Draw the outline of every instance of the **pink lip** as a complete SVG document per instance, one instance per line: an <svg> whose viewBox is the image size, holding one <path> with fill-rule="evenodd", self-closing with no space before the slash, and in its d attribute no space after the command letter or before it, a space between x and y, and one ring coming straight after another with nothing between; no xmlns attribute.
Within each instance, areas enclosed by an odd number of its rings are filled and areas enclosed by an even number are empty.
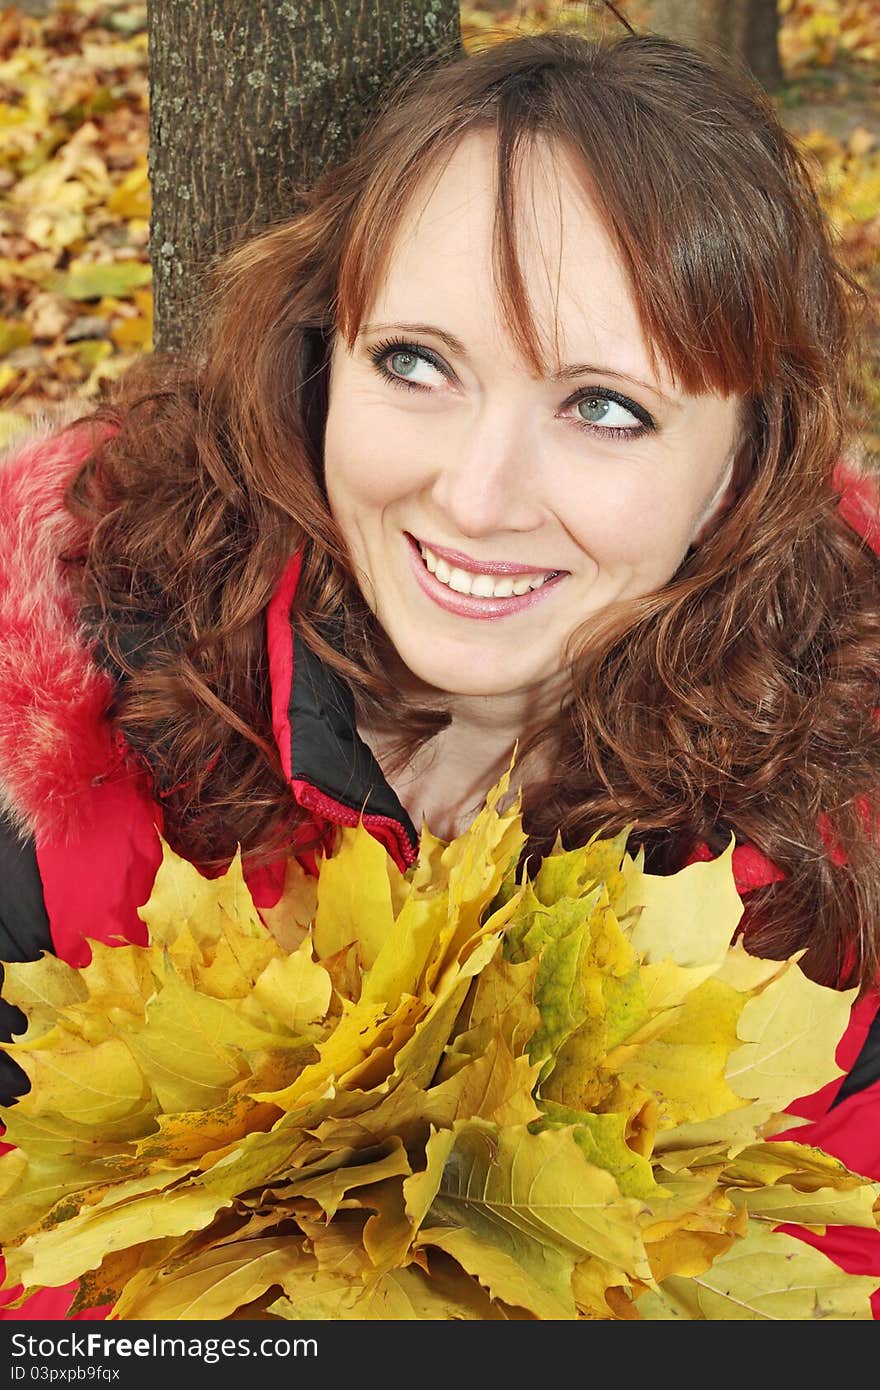
<svg viewBox="0 0 880 1390"><path fill-rule="evenodd" d="M549 574L558 573L555 570L539 566L525 566L520 562L477 560L460 552L443 547L417 537L408 537L418 545L422 545L429 549L437 556L445 560L452 565L472 573L482 573L492 575L517 576Z"/></svg>
<svg viewBox="0 0 880 1390"><path fill-rule="evenodd" d="M422 590L437 606L457 616L483 620L496 620L523 612L541 602L565 576L563 572L555 579L549 579L540 588L519 596L514 595L502 599L482 598L458 593L444 585L432 575L423 562L417 543L408 536L406 548L413 573ZM456 552L436 551L444 558L454 556ZM540 571L527 571L517 568L514 573L540 573ZM510 573L509 569L495 572Z"/></svg>

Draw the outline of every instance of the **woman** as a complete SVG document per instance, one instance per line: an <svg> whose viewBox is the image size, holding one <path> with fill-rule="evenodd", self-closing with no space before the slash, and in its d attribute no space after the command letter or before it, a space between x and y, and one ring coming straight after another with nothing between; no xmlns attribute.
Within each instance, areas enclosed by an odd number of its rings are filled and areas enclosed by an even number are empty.
<svg viewBox="0 0 880 1390"><path fill-rule="evenodd" d="M50 949L77 965L87 959L86 937L136 940L160 853L156 830L207 873L225 867L239 842L258 906L277 900L288 854L311 865L359 815L402 867L413 861L421 819L446 839L463 828L516 747L531 851L629 825L656 873L714 854L734 833L748 944L767 955L804 951L802 966L824 983L862 988L839 1058L849 1077L793 1109L817 1120L799 1135L879 1177L880 1052L873 1037L880 889L874 830L880 739L874 712L880 643L877 564L865 537L873 522L871 485L843 475L854 288L840 268L805 170L765 100L688 49L649 36L596 45L564 34L519 39L413 79L364 137L353 159L313 190L305 213L244 245L218 270L206 335L193 363L146 360L93 420L19 447L5 463L0 772L8 809L2 900L8 959ZM880 1253L864 1232L828 1251L848 1268L880 1271Z"/></svg>

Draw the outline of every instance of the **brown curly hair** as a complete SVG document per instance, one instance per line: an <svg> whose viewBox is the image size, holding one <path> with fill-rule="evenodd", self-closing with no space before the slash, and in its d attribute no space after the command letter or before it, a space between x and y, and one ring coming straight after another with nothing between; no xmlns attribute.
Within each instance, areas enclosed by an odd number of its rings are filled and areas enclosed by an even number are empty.
<svg viewBox="0 0 880 1390"><path fill-rule="evenodd" d="M876 558L839 518L833 471L847 444L857 289L841 267L805 165L766 98L746 80L681 45L648 35L599 42L553 33L511 40L408 78L362 138L353 157L305 195L302 212L240 246L214 270L203 337L190 357L157 354L138 363L98 414L118 428L75 477L68 505L90 523L91 540L76 572L93 630L120 679L113 715L129 741L150 762L171 842L205 867L226 862L238 843L257 862L290 845L300 814L286 785L272 737L263 621L265 607L294 548L305 553L296 619L305 641L347 678L366 712L401 703L383 668L380 637L327 504L321 474L329 351L337 332L351 345L376 293L399 222L417 186L440 167L467 130L493 128L497 151L496 279L511 330L529 364L544 366L518 265L513 232L517 168L538 135L562 142L580 163L588 192L626 267L647 340L685 391L736 393L746 402L733 505L661 592L609 609L583 629L572 649L572 698L552 727L532 734L552 744L553 782L526 788L525 815L533 849L548 849L559 827L570 844L630 825L655 870L675 869L698 840L753 842L781 868L786 879L752 894L751 938L765 955L807 951L803 964L816 979L847 985L874 981L880 954L880 873L876 845L880 731L874 715L880 654L880 598ZM411 707L398 715L404 739L417 744L441 727L443 712Z"/></svg>

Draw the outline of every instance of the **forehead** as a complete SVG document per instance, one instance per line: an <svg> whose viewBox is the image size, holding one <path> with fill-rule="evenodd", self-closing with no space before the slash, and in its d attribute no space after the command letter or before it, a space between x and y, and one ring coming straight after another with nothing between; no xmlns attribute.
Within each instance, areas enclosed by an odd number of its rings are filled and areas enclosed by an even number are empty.
<svg viewBox="0 0 880 1390"><path fill-rule="evenodd" d="M642 374L652 368L636 305L620 258L588 195L584 172L562 146L538 137L523 155L513 181L513 240L529 311L542 355L551 366L564 361L593 361L598 353L613 356L616 368ZM364 320L368 322L420 322L445 327L476 346L485 340L511 346L505 311L499 297L494 242L496 223L496 140L492 130L480 130L463 137L443 166L428 173L414 191L388 248L384 271Z"/></svg>

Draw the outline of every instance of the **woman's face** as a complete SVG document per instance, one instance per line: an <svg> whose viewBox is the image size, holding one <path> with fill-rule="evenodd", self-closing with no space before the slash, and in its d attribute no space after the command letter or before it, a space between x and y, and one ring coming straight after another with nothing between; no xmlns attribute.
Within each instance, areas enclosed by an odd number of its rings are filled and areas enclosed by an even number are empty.
<svg viewBox="0 0 880 1390"><path fill-rule="evenodd" d="M423 683L452 694L501 696L556 687L568 638L585 620L616 600L643 596L664 586L726 499L738 435L738 400L714 394L689 395L654 370L624 272L565 155L544 144L525 168L519 187L519 258L536 325L553 352L547 376L535 375L513 344L493 289L494 135L476 131L464 138L441 176L415 195L390 256L388 274L351 350L338 338L332 354L325 446L326 483L332 511L348 543L366 598L405 666Z"/></svg>

